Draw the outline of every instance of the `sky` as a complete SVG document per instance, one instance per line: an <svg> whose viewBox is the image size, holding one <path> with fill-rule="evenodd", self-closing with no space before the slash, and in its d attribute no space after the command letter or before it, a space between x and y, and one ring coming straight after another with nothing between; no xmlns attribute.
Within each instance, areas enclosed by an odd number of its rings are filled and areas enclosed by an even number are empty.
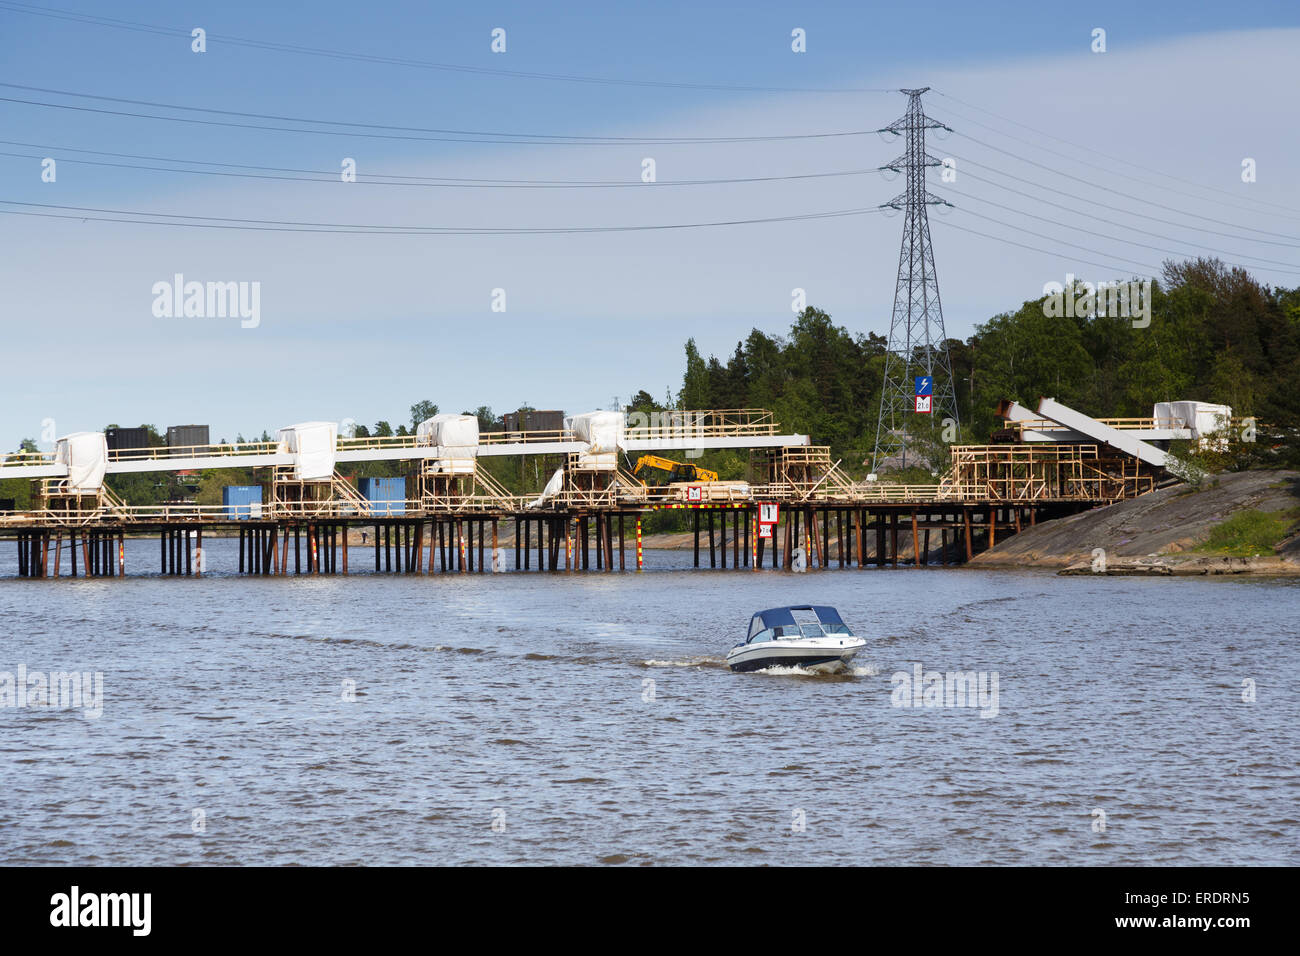
<svg viewBox="0 0 1300 956"><path fill-rule="evenodd" d="M1157 274L1164 259L1214 253L1275 285L1300 286L1300 127L1293 121L1300 78L1300 5L1290 3L931 3L924 8L867 4L520 4L143 2L0 3L0 237L0 448L108 425L210 423L214 441L308 420L405 421L411 403L428 398L447 411L528 405L579 412L680 388L685 338L725 359L752 328L786 332L796 289L854 333L888 334L903 220L878 209L902 191L903 180L878 168L902 154L903 142L876 132L904 114L903 88L927 87L926 112L953 130L930 134L929 154L952 162L955 181L932 169L927 188L953 205L931 208L930 223L947 333L960 338L1071 274L1094 281ZM387 235L179 227L115 221L139 212L188 218L475 229L688 225L696 228L520 235ZM179 274L187 281L259 283L259 319L156 316L154 286ZM429 185L430 178L619 184L576 188ZM454 142L478 137L429 130L509 133L514 142ZM206 51L192 51L192 28L206 30ZM656 184L641 182L646 159L654 160ZM496 28L505 30L505 52L490 49ZM44 158L55 160L54 182L43 181ZM792 50L793 30L804 31L805 52ZM337 175L354 159L356 183Z"/></svg>

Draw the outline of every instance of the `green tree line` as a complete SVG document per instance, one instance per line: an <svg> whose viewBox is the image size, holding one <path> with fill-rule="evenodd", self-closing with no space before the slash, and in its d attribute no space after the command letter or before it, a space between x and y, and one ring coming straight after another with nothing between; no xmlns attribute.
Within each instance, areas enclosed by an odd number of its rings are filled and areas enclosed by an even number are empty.
<svg viewBox="0 0 1300 956"><path fill-rule="evenodd" d="M1162 279L1152 283L1149 325L1118 315L1053 316L1045 296L978 324L968 340L948 339L961 427L957 440L982 443L1004 425L995 413L999 399L1013 399L1032 408L1040 395L1052 397L1095 417L1149 417L1156 401L1198 400L1231 405L1235 417L1254 416L1261 426L1259 446L1242 464L1300 465L1295 439L1300 423L1300 290L1264 286L1245 271L1212 259L1165 263ZM855 473L862 473L874 447L887 341L875 332L856 333L835 324L826 312L810 307L797 317L786 335L773 335L754 328L726 361L701 355L693 339L687 341L680 408L771 408L785 430L809 434Z"/></svg>

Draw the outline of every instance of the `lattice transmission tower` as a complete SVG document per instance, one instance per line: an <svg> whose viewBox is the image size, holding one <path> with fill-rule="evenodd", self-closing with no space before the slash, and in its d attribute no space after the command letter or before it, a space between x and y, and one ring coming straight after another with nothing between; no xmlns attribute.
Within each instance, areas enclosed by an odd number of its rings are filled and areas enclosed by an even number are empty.
<svg viewBox="0 0 1300 956"><path fill-rule="evenodd" d="M948 351L928 223L927 205L951 205L926 189L926 168L943 164L926 152L925 137L926 129L950 129L925 115L920 98L928 88L900 91L909 97L906 114L885 129L906 136L906 152L884 168L906 173L906 190L883 207L903 211L905 216L876 438L872 459L872 472L884 467L906 467L910 463L931 467L934 463L911 447L920 428L942 428L949 417L954 429L959 423L955 386ZM930 379L930 412L917 412L917 377Z"/></svg>

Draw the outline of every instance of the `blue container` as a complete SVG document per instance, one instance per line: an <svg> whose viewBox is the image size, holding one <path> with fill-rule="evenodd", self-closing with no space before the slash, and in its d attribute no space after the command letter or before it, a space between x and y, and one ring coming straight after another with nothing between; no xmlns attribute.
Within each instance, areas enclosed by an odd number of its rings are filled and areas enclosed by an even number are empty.
<svg viewBox="0 0 1300 956"><path fill-rule="evenodd" d="M226 518L239 520L260 519L262 514L262 488L259 484L255 486L224 486L222 500Z"/></svg>
<svg viewBox="0 0 1300 956"><path fill-rule="evenodd" d="M399 515L405 513L406 486L406 478L378 478L368 477L359 479L358 485L361 496L372 503L372 515Z"/></svg>

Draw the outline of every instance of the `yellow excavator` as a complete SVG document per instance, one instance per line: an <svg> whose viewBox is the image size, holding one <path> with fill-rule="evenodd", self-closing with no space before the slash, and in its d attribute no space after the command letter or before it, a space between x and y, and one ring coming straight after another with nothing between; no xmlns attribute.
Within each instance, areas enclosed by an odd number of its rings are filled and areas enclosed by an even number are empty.
<svg viewBox="0 0 1300 956"><path fill-rule="evenodd" d="M640 478L643 469L653 469L669 473L669 482L718 482L718 474L714 471L701 468L694 465L652 455L646 455L639 458L633 471L633 476ZM645 480L641 478L643 485Z"/></svg>

